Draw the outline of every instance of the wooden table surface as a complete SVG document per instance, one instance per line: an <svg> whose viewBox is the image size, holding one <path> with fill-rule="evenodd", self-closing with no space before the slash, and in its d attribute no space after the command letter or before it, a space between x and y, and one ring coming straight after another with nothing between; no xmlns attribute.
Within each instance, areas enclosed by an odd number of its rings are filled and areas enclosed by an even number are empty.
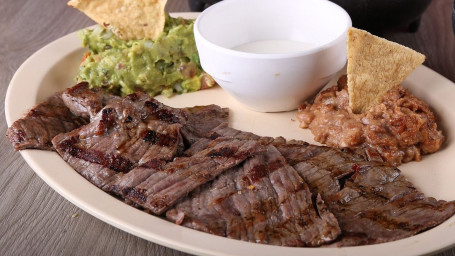
<svg viewBox="0 0 455 256"><path fill-rule="evenodd" d="M129 234L111 226L89 215L66 200L41 180L25 162L18 152L14 152L8 140L1 135L0 148L0 255L176 255L187 255L181 252L152 243ZM8 85L14 73L23 62L38 49L67 34L94 23L75 9L66 6L66 0L7 0L0 3L0 108L2 112L1 133L5 134L7 127L4 117L4 100ZM451 10L452 0L434 0L422 17L421 27L417 33L411 34L398 29L384 34L385 37L410 47L426 55L427 59L424 64L452 81L455 81L455 41L451 25ZM167 7L168 12L190 11L187 0L169 0ZM439 255L455 255L455 249L442 251Z"/></svg>

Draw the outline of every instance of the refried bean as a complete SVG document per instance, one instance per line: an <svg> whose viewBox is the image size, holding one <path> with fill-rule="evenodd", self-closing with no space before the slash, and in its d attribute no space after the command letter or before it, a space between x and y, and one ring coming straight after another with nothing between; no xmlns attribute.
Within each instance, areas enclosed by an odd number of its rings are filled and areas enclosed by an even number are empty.
<svg viewBox="0 0 455 256"><path fill-rule="evenodd" d="M313 104L303 104L299 109L297 116L301 128L309 128L315 137L315 141L325 144L331 147L344 148L363 148L369 159L383 161L393 166L397 166L403 163L415 160L421 160L421 155L432 153L438 150L444 141L444 136L437 126L435 114L431 112L428 104L414 96L401 86L391 89L379 102L363 114L354 114L349 107L349 101L346 76L342 76L338 81L337 85L327 89L318 94L314 100Z"/></svg>

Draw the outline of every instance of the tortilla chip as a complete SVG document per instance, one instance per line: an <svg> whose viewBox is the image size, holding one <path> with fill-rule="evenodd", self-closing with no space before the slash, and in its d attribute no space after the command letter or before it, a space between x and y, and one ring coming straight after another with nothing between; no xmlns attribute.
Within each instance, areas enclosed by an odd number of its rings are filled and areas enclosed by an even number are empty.
<svg viewBox="0 0 455 256"><path fill-rule="evenodd" d="M167 0L70 0L67 5L77 8L99 24L111 30L119 37L126 40L131 39L156 39L164 29L165 21L165 14L164 10Z"/></svg>
<svg viewBox="0 0 455 256"><path fill-rule="evenodd" d="M408 75L418 66L424 62L425 56L411 49L404 46L373 35L366 31L354 28L350 28L348 32L347 49L347 68L349 101L349 105L354 113L362 113L366 111L378 101L387 91L403 82Z"/></svg>

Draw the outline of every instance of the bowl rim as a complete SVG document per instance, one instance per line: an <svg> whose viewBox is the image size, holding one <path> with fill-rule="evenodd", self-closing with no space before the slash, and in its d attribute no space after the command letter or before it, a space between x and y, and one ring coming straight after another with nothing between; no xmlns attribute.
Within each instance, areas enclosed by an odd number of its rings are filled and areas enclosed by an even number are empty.
<svg viewBox="0 0 455 256"><path fill-rule="evenodd" d="M325 4L331 5L340 11L340 14L347 20L347 25L342 33L338 36L331 40L324 43L311 48L293 52L287 53L254 53L235 50L229 48L223 47L214 43L203 36L199 29L201 21L207 13L235 1L245 1L243 0L225 0L214 4L209 7L202 12L197 18L195 22L193 31L197 44L200 43L208 46L214 50L227 53L232 56L243 58L252 59L280 59L301 57L325 50L335 44L344 39L344 35L346 35L349 28L352 27L352 20L349 14L342 7L335 3L331 1L325 0L304 0L310 2L325 2Z"/></svg>

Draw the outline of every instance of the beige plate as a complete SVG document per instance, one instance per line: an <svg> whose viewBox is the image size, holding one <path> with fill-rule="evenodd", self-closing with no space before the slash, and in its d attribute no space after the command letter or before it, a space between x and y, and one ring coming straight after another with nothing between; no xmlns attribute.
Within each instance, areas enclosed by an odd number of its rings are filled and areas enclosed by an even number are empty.
<svg viewBox="0 0 455 256"><path fill-rule="evenodd" d="M406 239L377 245L339 248L290 248L255 244L223 238L179 226L143 212L125 204L97 188L83 178L61 159L56 153L36 150L25 150L20 153L34 171L50 186L68 200L90 214L120 229L156 243L190 253L201 255L341 255L409 255L424 254L437 251L455 244L455 216L439 226L423 233ZM439 116L448 139L443 149L434 154L424 157L422 161L406 164L401 167L403 171L416 186L428 195L447 200L455 200L455 190L453 186L455 179L455 145L453 141L455 129L455 84L422 65L410 75L403 85L411 91L428 102ZM49 44L30 57L17 71L10 83L5 100L5 112L8 125L20 117L30 108L55 92L74 85L74 77L84 50L75 32ZM308 130L299 129L294 112L276 113L257 113L245 109L220 88L213 89L167 98L158 97L163 103L176 107L202 105L214 103L224 107L229 107L231 111L230 125L235 128L256 133L260 135L281 136L291 139L299 139L314 143ZM179 13L182 17L193 18L198 14L192 13Z"/></svg>

